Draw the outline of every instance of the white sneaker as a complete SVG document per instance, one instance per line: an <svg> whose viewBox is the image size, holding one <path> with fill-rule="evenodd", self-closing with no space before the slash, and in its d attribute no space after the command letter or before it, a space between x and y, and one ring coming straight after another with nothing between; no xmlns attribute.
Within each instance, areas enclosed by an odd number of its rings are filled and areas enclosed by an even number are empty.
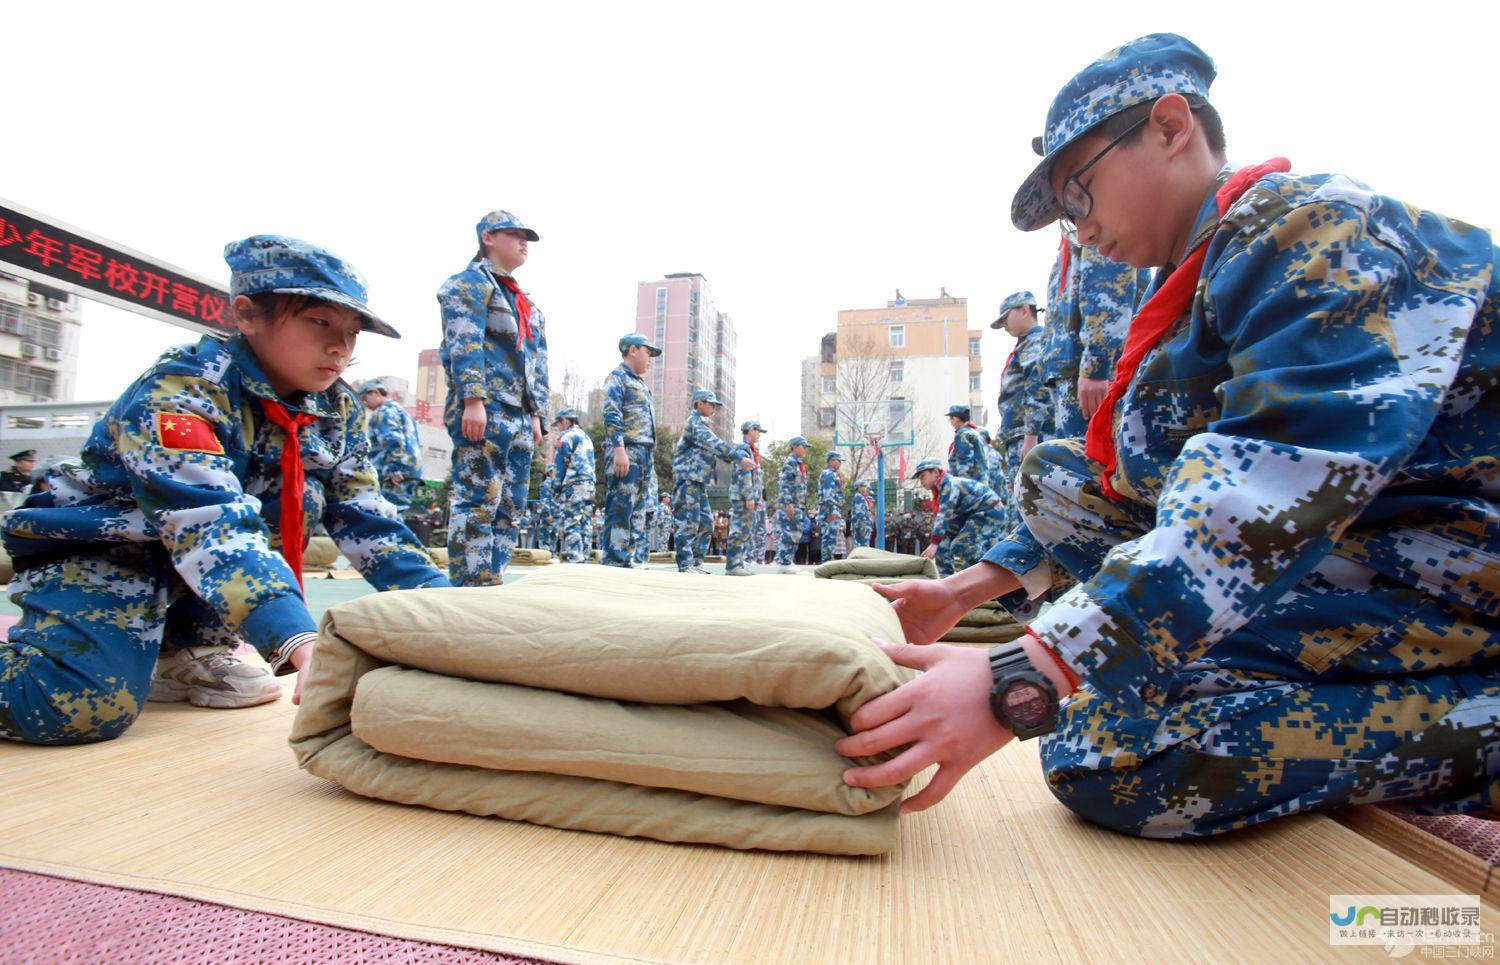
<svg viewBox="0 0 1500 965"><path fill-rule="evenodd" d="M248 707L276 700L283 692L268 667L244 662L233 654L232 648L220 646L198 646L161 654L156 663L149 700L157 702L187 702L200 707L225 708Z"/></svg>
<svg viewBox="0 0 1500 965"><path fill-rule="evenodd" d="M779 565L776 572L782 574L790 574L794 575L799 572L795 565L787 564Z"/></svg>
<svg viewBox="0 0 1500 965"><path fill-rule="evenodd" d="M746 568L742 566L729 569L726 569L725 574L727 576L737 576L735 577L751 576L755 575Z"/></svg>

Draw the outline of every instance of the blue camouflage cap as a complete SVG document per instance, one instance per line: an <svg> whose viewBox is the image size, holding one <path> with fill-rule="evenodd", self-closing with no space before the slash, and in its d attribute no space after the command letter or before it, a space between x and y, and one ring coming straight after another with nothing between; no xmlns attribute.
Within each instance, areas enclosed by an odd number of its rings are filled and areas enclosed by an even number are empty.
<svg viewBox="0 0 1500 965"><path fill-rule="evenodd" d="M695 405L701 402L707 402L716 405L723 405L712 390L700 389L694 391L691 398L691 404Z"/></svg>
<svg viewBox="0 0 1500 965"><path fill-rule="evenodd" d="M950 417L956 417L967 420L970 415L970 407L962 404L954 404L948 408L946 415Z"/></svg>
<svg viewBox="0 0 1500 965"><path fill-rule="evenodd" d="M1205 99L1217 72L1211 59L1193 43L1176 34L1162 33L1145 36L1106 53L1068 81L1051 103L1042 140L1043 158L1019 188L1013 200L1011 215L1014 226L1024 231L1036 230L1060 218L1062 209L1050 185L1051 169L1059 153L1087 131L1120 111L1174 93Z"/></svg>
<svg viewBox="0 0 1500 965"><path fill-rule="evenodd" d="M911 473L913 478L928 470L943 470L942 463L938 460L933 458L929 458L921 461L916 464Z"/></svg>
<svg viewBox="0 0 1500 965"><path fill-rule="evenodd" d="M393 338L402 337L396 330L373 313L367 304L367 288L364 278L354 266L322 247L285 236L262 234L226 244L223 257L232 271L230 291L232 297L274 293L308 296L352 309L363 317L363 329Z"/></svg>
<svg viewBox="0 0 1500 965"><path fill-rule="evenodd" d="M368 379L359 383L357 387L357 391L359 395L363 395L373 391L382 391L388 394L388 390L376 379Z"/></svg>
<svg viewBox="0 0 1500 965"><path fill-rule="evenodd" d="M742 434L747 433L753 429L756 430L765 431L763 426L756 421L750 420L741 424L740 429Z"/></svg>
<svg viewBox="0 0 1500 965"><path fill-rule="evenodd" d="M788 442L788 447L793 448L797 446L808 446L809 444L807 439L799 435L791 438Z"/></svg>
<svg viewBox="0 0 1500 965"><path fill-rule="evenodd" d="M618 343L619 352L623 353L631 346L642 346L646 347L649 355L656 358L662 354L662 350L650 342L644 334L638 333L631 333L622 337Z"/></svg>
<svg viewBox="0 0 1500 965"><path fill-rule="evenodd" d="M1023 289L1006 297L1001 303L995 320L989 324L992 329L1002 328L1004 318L1008 312L1018 307L1031 306L1039 313L1046 310L1039 307L1036 299L1032 292Z"/></svg>
<svg viewBox="0 0 1500 965"><path fill-rule="evenodd" d="M484 216L476 225L476 234L482 246L484 233L502 230L521 230L529 241L539 241L539 236L536 231L525 226L511 213L504 210L495 210Z"/></svg>
<svg viewBox="0 0 1500 965"><path fill-rule="evenodd" d="M842 461L844 457L841 453L836 450L832 450L826 455L825 464L837 460Z"/></svg>
<svg viewBox="0 0 1500 965"><path fill-rule="evenodd" d="M563 419L569 419L576 423L580 421L580 417L575 407L567 407L558 411L554 418L554 423Z"/></svg>

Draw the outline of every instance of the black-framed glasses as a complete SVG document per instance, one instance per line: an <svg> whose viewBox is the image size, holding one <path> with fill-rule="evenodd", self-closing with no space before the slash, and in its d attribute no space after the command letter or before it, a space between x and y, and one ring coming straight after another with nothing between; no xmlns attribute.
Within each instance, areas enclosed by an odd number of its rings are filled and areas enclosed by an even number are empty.
<svg viewBox="0 0 1500 965"><path fill-rule="evenodd" d="M1084 165L1067 178L1063 186L1059 199L1062 210L1061 219L1067 227L1076 231L1077 224L1088 217L1091 212L1093 204L1092 195L1079 179L1086 172L1117 146L1150 120L1149 113L1126 129L1097 153Z"/></svg>

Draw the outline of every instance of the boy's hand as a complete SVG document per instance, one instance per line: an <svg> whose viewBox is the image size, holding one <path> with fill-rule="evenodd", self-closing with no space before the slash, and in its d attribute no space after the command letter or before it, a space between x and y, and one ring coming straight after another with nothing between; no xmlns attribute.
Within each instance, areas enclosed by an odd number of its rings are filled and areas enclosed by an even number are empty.
<svg viewBox="0 0 1500 965"><path fill-rule="evenodd" d="M461 431L464 438L470 442L478 442L483 439L487 422L487 418L484 406L485 399L474 397L464 399L464 406L461 418Z"/></svg>
<svg viewBox="0 0 1500 965"><path fill-rule="evenodd" d="M293 705L300 705L301 695L304 678L303 673L304 669L311 660L314 648L314 643L307 643L294 650L288 659L298 670L292 701Z"/></svg>
<svg viewBox="0 0 1500 965"><path fill-rule="evenodd" d="M1081 411L1086 418L1090 418L1103 402L1109 386L1109 381L1104 379L1093 379L1080 377L1077 382L1077 394Z"/></svg>
<svg viewBox="0 0 1500 965"><path fill-rule="evenodd" d="M904 782L934 763L940 767L924 790L902 802L901 813L919 812L941 801L963 775L1014 737L998 723L990 709L989 698L992 682L987 653L979 649L940 645L921 647L876 641L887 655L900 666L925 671L915 679L861 707L850 721L856 733L835 743L836 752L846 757L868 757L905 746L899 756L880 764L848 769L844 774L845 784L857 787L882 787Z"/></svg>
<svg viewBox="0 0 1500 965"><path fill-rule="evenodd" d="M956 625L968 610L947 580L908 580L893 584L874 584L872 588L880 595L891 601L907 640L915 644L931 644Z"/></svg>
<svg viewBox="0 0 1500 965"><path fill-rule="evenodd" d="M935 558L937 547L938 545L929 543L920 555L924 558L931 559Z"/></svg>
<svg viewBox="0 0 1500 965"><path fill-rule="evenodd" d="M618 477L623 478L627 476L629 472L630 464L628 453L624 446L616 446L613 450L612 460L614 473Z"/></svg>
<svg viewBox="0 0 1500 965"><path fill-rule="evenodd" d="M739 463L742 469L749 470L754 470L755 464L751 458L744 458L739 461Z"/></svg>
<svg viewBox="0 0 1500 965"><path fill-rule="evenodd" d="M534 445L539 446L543 437L543 433L541 423L540 416L534 413L531 418L531 426L533 437Z"/></svg>

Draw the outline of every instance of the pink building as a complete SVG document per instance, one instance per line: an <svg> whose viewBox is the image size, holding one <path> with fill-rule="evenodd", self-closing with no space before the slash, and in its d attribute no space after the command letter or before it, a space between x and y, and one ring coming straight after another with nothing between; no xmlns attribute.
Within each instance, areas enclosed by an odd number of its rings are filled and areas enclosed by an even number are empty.
<svg viewBox="0 0 1500 965"><path fill-rule="evenodd" d="M692 390L701 388L714 390L723 404L713 422L714 431L726 440L737 443L739 436L735 412L735 361L736 337L730 316L715 309L706 279L698 273L669 274L659 281L638 283L636 329L662 348L663 355L655 360L649 377L654 400L657 425L679 431L686 419Z"/></svg>

